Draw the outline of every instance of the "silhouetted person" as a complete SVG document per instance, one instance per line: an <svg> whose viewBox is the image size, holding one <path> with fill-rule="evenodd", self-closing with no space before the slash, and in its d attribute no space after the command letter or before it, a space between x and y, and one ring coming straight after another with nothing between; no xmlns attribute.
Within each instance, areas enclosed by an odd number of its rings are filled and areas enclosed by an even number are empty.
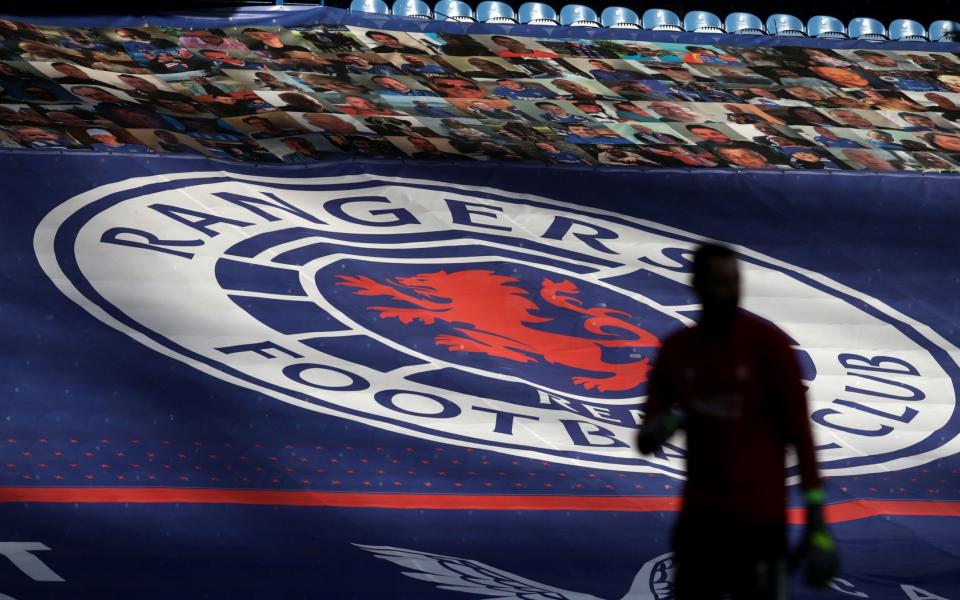
<svg viewBox="0 0 960 600"><path fill-rule="evenodd" d="M788 444L796 447L802 488L807 505L808 522L805 540L808 580L813 586L824 587L836 572L837 561L833 543L822 518L823 493L816 460L801 372L787 336L777 327L739 309L740 283L738 260L730 247L706 243L694 253L693 285L703 307L698 324L665 338L652 373L639 447L645 455L654 452L680 427L686 430L687 478L681 511L673 536L676 567L675 588L677 600L718 600L730 592L736 600L770 600L786 598L787 568L785 453Z"/></svg>

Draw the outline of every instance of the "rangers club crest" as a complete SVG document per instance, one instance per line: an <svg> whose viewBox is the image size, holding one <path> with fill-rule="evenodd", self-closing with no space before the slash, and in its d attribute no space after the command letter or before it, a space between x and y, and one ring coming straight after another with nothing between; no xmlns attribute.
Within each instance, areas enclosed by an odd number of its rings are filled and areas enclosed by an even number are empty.
<svg viewBox="0 0 960 600"><path fill-rule="evenodd" d="M701 239L694 234L634 218L545 198L440 182L368 175L310 178L196 172L133 179L103 186L72 198L49 213L36 232L35 247L41 265L60 290L99 319L147 346L219 378L302 408L305 428L322 413L413 436L558 462L682 476L683 439L651 458L639 457L633 443L642 415L648 375L663 337L694 322L698 308L688 283L691 251ZM781 326L793 339L805 373L821 467L828 473L861 473L910 467L956 451L954 437L942 435L955 415L956 350L929 329L876 300L815 273L739 247L745 272L745 308Z"/></svg>

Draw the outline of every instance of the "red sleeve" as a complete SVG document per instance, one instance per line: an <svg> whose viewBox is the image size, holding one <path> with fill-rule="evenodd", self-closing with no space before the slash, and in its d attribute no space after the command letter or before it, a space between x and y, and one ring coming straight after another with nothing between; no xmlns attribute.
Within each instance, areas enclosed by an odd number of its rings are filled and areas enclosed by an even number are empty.
<svg viewBox="0 0 960 600"><path fill-rule="evenodd" d="M770 349L773 362L771 372L774 395L773 401L781 403L786 430L787 440L796 448L801 478L801 489L805 491L820 487L822 483L817 463L807 402L800 367L786 334L778 330L773 340L774 347Z"/></svg>
<svg viewBox="0 0 960 600"><path fill-rule="evenodd" d="M667 411L676 400L670 386L671 357L672 353L670 349L672 345L665 340L658 353L650 378L648 388L648 397L644 409L644 423L652 422L655 417Z"/></svg>

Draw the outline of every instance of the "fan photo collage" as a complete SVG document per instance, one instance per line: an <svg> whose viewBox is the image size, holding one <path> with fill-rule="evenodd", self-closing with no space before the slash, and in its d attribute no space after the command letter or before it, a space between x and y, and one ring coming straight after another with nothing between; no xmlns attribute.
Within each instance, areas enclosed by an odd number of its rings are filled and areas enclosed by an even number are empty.
<svg viewBox="0 0 960 600"><path fill-rule="evenodd" d="M0 148L123 153L185 153L257 163L302 163L358 157L451 162L500 161L595 166L952 172L960 170L960 57L955 53L918 50L830 49L798 46L744 47L551 37L390 31L347 25L316 25L288 28L251 26L205 29L157 27L69 28L0 20Z"/></svg>

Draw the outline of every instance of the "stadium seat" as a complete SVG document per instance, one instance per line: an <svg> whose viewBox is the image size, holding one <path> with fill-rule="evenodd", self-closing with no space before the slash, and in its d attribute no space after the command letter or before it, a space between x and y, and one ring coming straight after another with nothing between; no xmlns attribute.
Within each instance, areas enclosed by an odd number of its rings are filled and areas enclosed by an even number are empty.
<svg viewBox="0 0 960 600"><path fill-rule="evenodd" d="M890 38L895 41L915 41L924 42L929 41L926 30L922 24L916 21L907 19L897 19L890 23Z"/></svg>
<svg viewBox="0 0 960 600"><path fill-rule="evenodd" d="M887 41L888 39L886 28L878 19L859 17L851 20L848 25L849 36L854 39L869 41Z"/></svg>
<svg viewBox="0 0 960 600"><path fill-rule="evenodd" d="M428 4L422 0L394 0L392 7L392 15L422 19L432 19L432 12Z"/></svg>
<svg viewBox="0 0 960 600"><path fill-rule="evenodd" d="M460 0L441 0L434 5L434 19L444 21L475 22L473 11L469 5Z"/></svg>
<svg viewBox="0 0 960 600"><path fill-rule="evenodd" d="M526 2L520 6L517 12L520 23L530 25L559 25L559 20L556 10L547 4L539 2Z"/></svg>
<svg viewBox="0 0 960 600"><path fill-rule="evenodd" d="M700 33L726 33L721 20L717 15L706 11L691 11L686 13L683 20L683 26L686 31Z"/></svg>
<svg viewBox="0 0 960 600"><path fill-rule="evenodd" d="M846 28L840 20L834 17L822 15L818 15L810 18L807 24L807 34L812 37L827 39L847 39Z"/></svg>
<svg viewBox="0 0 960 600"><path fill-rule="evenodd" d="M724 25L727 32L734 34L765 35L766 33L763 23L759 17L750 13L738 12L727 15Z"/></svg>
<svg viewBox="0 0 960 600"><path fill-rule="evenodd" d="M570 26L593 27L601 27L599 18L594 10L584 5L571 4L563 7L560 12L560 21L561 25Z"/></svg>
<svg viewBox="0 0 960 600"><path fill-rule="evenodd" d="M612 6L604 9L601 14L601 23L604 28L618 28L641 29L641 21L639 15L634 11L628 8L616 6Z"/></svg>
<svg viewBox="0 0 960 600"><path fill-rule="evenodd" d="M951 42L960 40L960 23L949 20L939 20L932 23L929 28L929 39L938 42Z"/></svg>
<svg viewBox="0 0 960 600"><path fill-rule="evenodd" d="M775 14L768 17L766 24L766 30L768 34L772 35L794 37L806 37L806 29L802 21L798 18L794 16L786 14Z"/></svg>
<svg viewBox="0 0 960 600"><path fill-rule="evenodd" d="M669 10L661 9L648 9L643 13L642 20L642 25L644 29L650 30L673 31L681 32L684 31L681 20L678 15Z"/></svg>
<svg viewBox="0 0 960 600"><path fill-rule="evenodd" d="M512 8L504 2L496 0L485 0L477 6L476 13L476 17L478 21L486 23L502 23L517 24L516 16Z"/></svg>
<svg viewBox="0 0 960 600"><path fill-rule="evenodd" d="M356 12L360 12L383 15L389 15L390 11L388 6L384 0L352 0L350 6L350 11Z"/></svg>

